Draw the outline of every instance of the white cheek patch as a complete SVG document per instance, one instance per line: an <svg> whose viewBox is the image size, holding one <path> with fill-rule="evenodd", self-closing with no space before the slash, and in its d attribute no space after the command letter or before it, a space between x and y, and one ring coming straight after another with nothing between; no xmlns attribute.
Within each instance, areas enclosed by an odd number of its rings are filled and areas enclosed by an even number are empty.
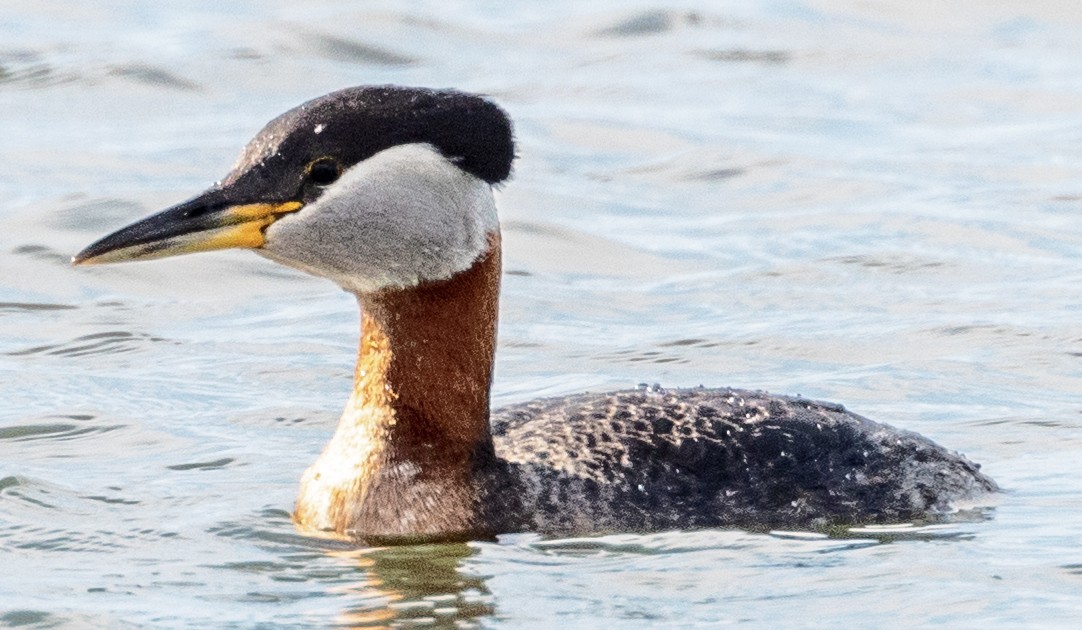
<svg viewBox="0 0 1082 630"><path fill-rule="evenodd" d="M275 222L267 229L265 247L258 251L278 262L330 279L350 291L364 293L392 287L409 287L424 281L445 279L470 267L488 247L488 235L499 230L491 186L450 163L444 156L428 144L408 144L387 149L350 168L312 204Z"/></svg>

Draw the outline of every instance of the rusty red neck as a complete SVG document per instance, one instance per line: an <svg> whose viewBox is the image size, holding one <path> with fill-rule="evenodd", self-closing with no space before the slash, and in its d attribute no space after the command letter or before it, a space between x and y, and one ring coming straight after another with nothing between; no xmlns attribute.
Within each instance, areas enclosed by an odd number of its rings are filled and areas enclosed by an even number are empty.
<svg viewBox="0 0 1082 630"><path fill-rule="evenodd" d="M495 349L501 262L498 234L491 237L489 250L468 269L448 279L405 289L392 289L360 296L362 307L362 331L355 380L355 396L362 405L380 405L393 411L394 421L387 434L393 457L429 461L469 457L479 449L491 452L492 441L489 429L489 400Z"/></svg>

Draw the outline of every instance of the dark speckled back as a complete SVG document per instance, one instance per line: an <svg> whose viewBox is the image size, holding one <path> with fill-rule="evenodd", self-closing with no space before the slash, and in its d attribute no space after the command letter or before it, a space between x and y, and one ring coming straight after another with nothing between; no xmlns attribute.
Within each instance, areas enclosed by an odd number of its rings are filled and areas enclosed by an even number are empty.
<svg viewBox="0 0 1082 630"><path fill-rule="evenodd" d="M520 503L503 508L512 515L504 530L568 533L724 526L751 528L822 528L837 524L910 521L931 518L950 510L950 502L972 498L996 490L996 484L968 460L914 433L874 422L829 403L733 389L645 389L545 399L499 409L492 415L496 455L505 462L516 493L500 490L497 495L517 497Z"/></svg>

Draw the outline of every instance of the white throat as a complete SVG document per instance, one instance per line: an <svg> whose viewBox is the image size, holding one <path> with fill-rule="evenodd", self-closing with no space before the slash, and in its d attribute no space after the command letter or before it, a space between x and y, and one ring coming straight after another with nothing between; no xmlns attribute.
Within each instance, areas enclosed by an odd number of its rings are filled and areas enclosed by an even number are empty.
<svg viewBox="0 0 1082 630"><path fill-rule="evenodd" d="M350 292L362 294L389 288L404 288L428 281L445 279L468 268L488 248L488 236L500 228L490 184L461 170L429 144L409 144L391 147L351 167L314 202L295 213L281 218L267 229L264 247L258 252L275 261L332 280Z"/></svg>

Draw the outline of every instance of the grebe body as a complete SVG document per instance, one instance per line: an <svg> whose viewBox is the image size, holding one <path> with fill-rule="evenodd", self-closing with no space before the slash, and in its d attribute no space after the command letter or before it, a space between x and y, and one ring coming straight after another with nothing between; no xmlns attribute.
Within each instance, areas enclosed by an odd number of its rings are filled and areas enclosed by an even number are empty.
<svg viewBox="0 0 1082 630"><path fill-rule="evenodd" d="M750 528L820 528L836 525L921 520L943 515L957 502L996 491L996 484L974 464L920 436L865 419L833 404L735 389L641 389L531 401L489 412L500 281L500 233L492 189L510 176L514 150L510 120L489 100L456 91L383 86L350 88L307 102L272 121L253 139L230 174L201 195L119 230L91 245L73 259L76 264L146 259L228 247L250 248L271 259L333 281L359 298L362 323L354 389L331 442L303 477L294 515L299 527L375 542L488 538L501 533L527 531L551 535L727 526Z"/></svg>

